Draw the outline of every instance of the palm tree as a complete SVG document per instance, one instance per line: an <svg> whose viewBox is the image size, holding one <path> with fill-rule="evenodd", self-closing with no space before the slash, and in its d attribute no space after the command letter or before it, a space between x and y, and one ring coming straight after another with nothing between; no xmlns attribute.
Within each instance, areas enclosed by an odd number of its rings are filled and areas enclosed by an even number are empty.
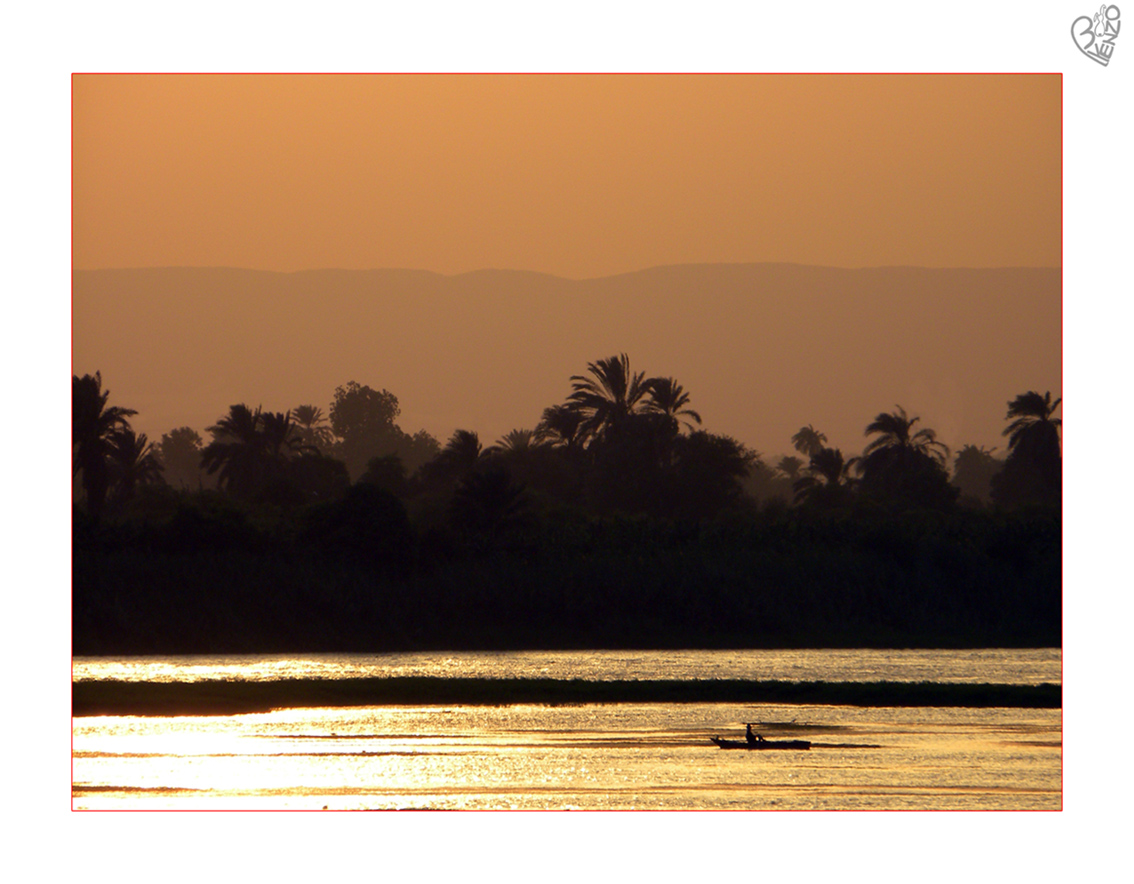
<svg viewBox="0 0 1134 884"><path fill-rule="evenodd" d="M537 446L539 443L533 430L521 429L514 429L504 436L494 445L488 449L486 453L500 454L505 453L519 454Z"/></svg>
<svg viewBox="0 0 1134 884"><path fill-rule="evenodd" d="M301 405L291 410L292 418L302 438L303 443L324 452L331 444L333 440L333 435L321 408L311 405Z"/></svg>
<svg viewBox="0 0 1134 884"><path fill-rule="evenodd" d="M201 466L211 475L219 471L218 480L220 487L237 494L250 495L259 485L263 478L267 439L262 431L263 417L260 406L253 412L245 403L230 405L229 414L218 420L216 425L206 429L214 438L202 451Z"/></svg>
<svg viewBox="0 0 1134 884"><path fill-rule="evenodd" d="M949 454L948 447L936 439L936 433L931 429L925 428L911 434L913 426L920 418L909 418L903 408L896 406L896 411L889 413L881 413L866 427L865 435L878 434L864 449L862 461L864 466L873 459L875 462L889 458L897 452L915 451L928 456L943 465Z"/></svg>
<svg viewBox="0 0 1134 884"><path fill-rule="evenodd" d="M73 478L82 472L82 482L91 515L95 520L99 518L109 485L108 458L111 448L111 438L116 431L130 428L128 418L137 414L135 410L118 407L107 407L109 391L103 391L100 372L93 375L73 376L72 398L73 412Z"/></svg>
<svg viewBox="0 0 1134 884"><path fill-rule="evenodd" d="M573 393L568 397L568 402L582 411L583 419L580 430L584 437L603 436L620 426L628 416L638 410L641 402L648 392L648 388L644 382L644 373L631 373L628 355L624 353L588 364L588 369L592 377L572 376Z"/></svg>
<svg viewBox="0 0 1134 884"><path fill-rule="evenodd" d="M291 411L283 413L264 412L261 416L260 432L263 437L263 452L262 493L272 497L278 503L288 504L298 502L300 495L294 494L296 473L292 467L298 458L322 459L322 455L316 447L305 443L299 429L291 418ZM311 463L305 462L297 468L305 475L311 475Z"/></svg>
<svg viewBox="0 0 1134 884"><path fill-rule="evenodd" d="M793 456L782 456L775 467L790 480L794 482L805 465L801 459Z"/></svg>
<svg viewBox="0 0 1134 884"><path fill-rule="evenodd" d="M265 451L271 461L277 463L287 459L290 455L318 452L315 447L305 443L299 428L293 420L290 411L285 413L262 413L260 431L263 435Z"/></svg>
<svg viewBox="0 0 1134 884"><path fill-rule="evenodd" d="M543 411L541 420L535 428L534 437L537 442L546 442L552 445L573 448L579 445L581 441L580 429L584 419L583 412L572 404L550 406Z"/></svg>
<svg viewBox="0 0 1134 884"><path fill-rule="evenodd" d="M1009 452L1002 471L993 479L992 497L998 503L1010 506L1020 504L1057 504L1061 497L1062 471L1059 431L1061 419L1051 416L1061 404L1061 397L1052 402L1050 391L1041 397L1035 390L1018 396L1008 404L1006 419L1014 419L1003 432L1009 439Z"/></svg>
<svg viewBox="0 0 1134 884"><path fill-rule="evenodd" d="M840 449L822 448L811 456L809 464L803 469L803 475L793 483L796 501L801 502L823 498L833 501L839 489L846 489L854 484L849 472L858 463L858 458L844 459Z"/></svg>
<svg viewBox="0 0 1134 884"><path fill-rule="evenodd" d="M111 471L119 490L117 495L123 500L131 499L137 485L161 484L163 480L162 475L162 466L152 445L148 440L146 434L136 434L131 428L117 430L111 437L109 454Z"/></svg>
<svg viewBox="0 0 1134 884"><path fill-rule="evenodd" d="M1021 446L1026 447L1049 445L1053 442L1058 444L1058 428L1061 424L1061 419L1052 417L1054 412L1061 404L1061 397L1052 402L1050 390L1042 398L1035 390L1018 396L1008 404L1008 411L1006 419L1016 418L1002 433L1009 437L1009 452L1017 451Z"/></svg>
<svg viewBox="0 0 1134 884"><path fill-rule="evenodd" d="M811 424L800 429L797 433L793 435L791 440L795 449L809 457L813 456L824 448L827 438L824 434L816 431Z"/></svg>
<svg viewBox="0 0 1134 884"><path fill-rule="evenodd" d="M644 405L644 411L663 415L667 425L675 435L678 431L679 421L692 431L694 429L692 421L699 425L702 421L699 413L687 407L691 397L673 377L658 377L648 379L644 384L647 395Z"/></svg>
<svg viewBox="0 0 1134 884"><path fill-rule="evenodd" d="M892 413L880 413L866 428L865 435L877 435L865 448L856 468L862 477L861 489L864 494L899 509L910 508L948 509L954 505L959 491L950 482L944 465L949 453L948 447L937 440L935 431L925 428L914 432L913 428L920 418L909 418L903 408L898 405Z"/></svg>
<svg viewBox="0 0 1134 884"><path fill-rule="evenodd" d="M460 481L466 478L474 472L481 459L482 447L477 432L457 429L435 460L430 464L431 470L448 478Z"/></svg>

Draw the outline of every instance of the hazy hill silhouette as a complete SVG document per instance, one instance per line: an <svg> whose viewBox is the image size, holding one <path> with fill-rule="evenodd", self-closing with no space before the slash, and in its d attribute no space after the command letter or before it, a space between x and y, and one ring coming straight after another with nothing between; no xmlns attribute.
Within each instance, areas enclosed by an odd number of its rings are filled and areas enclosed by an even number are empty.
<svg viewBox="0 0 1134 884"><path fill-rule="evenodd" d="M769 455L791 451L790 436L811 423L846 453L862 450L864 427L874 415L900 402L954 448L966 443L1002 447L1006 402L1025 389L1061 391L1061 270L1057 268L951 269L900 268L842 269L782 264L672 265L598 279L571 280L530 272L488 270L453 276L408 270L274 272L209 268L76 270L73 274L73 370L80 374L100 371L116 403L138 410L133 426L155 438L181 424L203 430L238 401L279 411L308 401L326 408L336 386L352 380L396 393L403 409L398 423L409 433L424 428L443 441L458 426L492 442L514 428L534 428L544 408L563 401L570 391L569 378L595 359L626 351L638 370L677 378L712 432L729 434Z"/></svg>

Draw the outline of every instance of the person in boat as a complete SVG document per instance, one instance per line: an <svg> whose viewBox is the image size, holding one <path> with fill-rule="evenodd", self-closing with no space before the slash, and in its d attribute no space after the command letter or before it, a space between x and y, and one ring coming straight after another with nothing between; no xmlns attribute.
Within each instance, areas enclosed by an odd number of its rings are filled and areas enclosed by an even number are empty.
<svg viewBox="0 0 1134 884"><path fill-rule="evenodd" d="M765 742L765 738L761 735L754 734L751 724L746 724L746 740L748 744L754 744L758 742Z"/></svg>

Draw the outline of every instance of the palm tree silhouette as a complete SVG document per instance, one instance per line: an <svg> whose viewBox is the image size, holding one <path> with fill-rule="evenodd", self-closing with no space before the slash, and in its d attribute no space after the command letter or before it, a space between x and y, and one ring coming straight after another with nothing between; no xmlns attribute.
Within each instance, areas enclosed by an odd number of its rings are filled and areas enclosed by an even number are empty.
<svg viewBox="0 0 1134 884"><path fill-rule="evenodd" d="M1061 424L1061 419L1052 417L1053 413L1061 404L1061 397L1052 402L1050 390L1041 397L1035 390L1018 396L1010 402L1006 419L1017 418L1003 431L1003 435L1009 436L1009 454L1017 449L1049 445L1053 442L1058 445L1058 428Z"/></svg>
<svg viewBox="0 0 1134 884"><path fill-rule="evenodd" d="M811 424L802 428L792 436L791 440L795 449L809 457L813 456L824 448L827 438L824 434L816 431Z"/></svg>
<svg viewBox="0 0 1134 884"><path fill-rule="evenodd" d="M101 513L109 485L108 458L111 448L111 439L115 431L129 429L128 418L138 413L134 410L118 407L107 407L109 390L103 392L100 372L93 375L73 376L72 398L73 414L73 478L82 472L82 482L91 516L97 521Z"/></svg>
<svg viewBox="0 0 1134 884"><path fill-rule="evenodd" d="M543 410L541 421L535 427L534 436L536 441L571 448L578 446L582 441L580 429L584 420L584 416L581 410L572 404L550 406Z"/></svg>
<svg viewBox="0 0 1134 884"><path fill-rule="evenodd" d="M539 443L533 430L521 429L514 429L501 438L497 443L489 448L485 453L500 454L505 453L518 454L536 447Z"/></svg>
<svg viewBox="0 0 1134 884"><path fill-rule="evenodd" d="M866 427L865 435L877 434L877 438L873 439L863 451L862 463L864 467L891 459L896 455L900 456L906 452L915 451L928 456L943 465L948 457L949 450L947 446L936 439L936 433L932 429L924 428L911 434L913 426L920 418L909 418L902 407L895 405L896 411L889 413L881 413Z"/></svg>
<svg viewBox="0 0 1134 884"><path fill-rule="evenodd" d="M136 434L131 428L119 429L111 436L109 453L110 465L113 477L118 487L118 497L123 500L132 499L136 487L140 485L159 484L163 482L162 467L153 446L148 440L146 434Z"/></svg>
<svg viewBox="0 0 1134 884"><path fill-rule="evenodd" d="M214 438L202 451L201 466L211 475L217 472L220 488L241 495L249 495L257 488L263 478L267 440L262 430L263 416L260 406L254 412L244 403L230 406L229 413L217 421L216 425L206 428Z"/></svg>
<svg viewBox="0 0 1134 884"><path fill-rule="evenodd" d="M822 448L811 456L809 464L803 468L803 475L793 483L796 501L802 502L822 496L833 497L836 489L848 488L854 483L849 472L858 463L858 458L845 459L840 449Z"/></svg>
<svg viewBox="0 0 1134 884"><path fill-rule="evenodd" d="M623 423L628 416L639 409L639 405L648 392L643 373L632 373L627 354L618 355L587 364L592 377L572 376L573 393L568 397L568 402L580 410L583 416L580 431L584 437L605 436Z"/></svg>
<svg viewBox="0 0 1134 884"><path fill-rule="evenodd" d="M1018 396L1008 404L1006 419L1015 418L1003 432L1009 439L1009 452L1003 469L992 481L992 496L999 504L1012 505L1029 503L1044 504L1057 504L1061 497L1062 471L1059 431L1061 419L1051 416L1061 404L1061 397L1052 402L1050 391L1041 397L1035 390Z"/></svg>
<svg viewBox="0 0 1134 884"><path fill-rule="evenodd" d="M482 447L477 434L473 431L457 429L431 465L434 472L438 472L444 476L459 481L465 479L474 472L481 459Z"/></svg>
<svg viewBox="0 0 1134 884"><path fill-rule="evenodd" d="M794 482L805 465L801 459L794 456L782 456L775 467L790 480Z"/></svg>
<svg viewBox="0 0 1134 884"><path fill-rule="evenodd" d="M273 463L279 463L292 455L304 453L314 453L318 450L313 446L305 443L299 428L293 420L290 411L283 413L262 413L260 431L263 435L265 452Z"/></svg>
<svg viewBox="0 0 1134 884"><path fill-rule="evenodd" d="M910 418L899 405L891 413L880 413L866 428L866 435L876 435L865 448L856 469L862 477L860 488L864 495L899 509L933 509L946 510L953 507L960 490L950 483L945 464L949 454L949 448L938 440L933 430L924 428L915 432L913 428L920 418Z"/></svg>
<svg viewBox="0 0 1134 884"><path fill-rule="evenodd" d="M657 377L645 380L644 385L647 395L644 405L645 411L662 415L668 428L675 434L679 431L679 421L692 431L694 429L693 422L699 425L702 421L699 413L687 407L691 397L673 377Z"/></svg>
<svg viewBox="0 0 1134 884"><path fill-rule="evenodd" d="M324 452L331 444L334 437L321 408L311 405L300 405L290 411L293 420L302 438L303 443Z"/></svg>

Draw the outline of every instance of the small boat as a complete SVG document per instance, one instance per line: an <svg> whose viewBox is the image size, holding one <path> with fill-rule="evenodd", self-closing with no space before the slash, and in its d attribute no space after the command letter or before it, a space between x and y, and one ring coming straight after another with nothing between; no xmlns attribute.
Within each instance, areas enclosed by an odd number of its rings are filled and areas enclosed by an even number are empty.
<svg viewBox="0 0 1134 884"><path fill-rule="evenodd" d="M776 741L761 739L757 739L754 743L746 740L732 740L724 739L718 736L709 738L721 749L764 750L809 750L811 746L810 741L798 740Z"/></svg>

